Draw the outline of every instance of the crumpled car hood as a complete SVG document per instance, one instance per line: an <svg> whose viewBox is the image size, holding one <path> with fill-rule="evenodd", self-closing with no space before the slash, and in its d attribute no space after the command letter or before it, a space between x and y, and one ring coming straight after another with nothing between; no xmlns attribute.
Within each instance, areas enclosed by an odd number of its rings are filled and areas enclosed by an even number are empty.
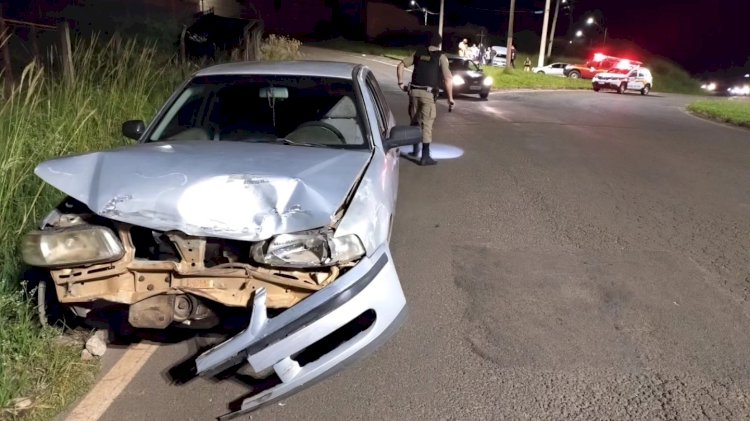
<svg viewBox="0 0 750 421"><path fill-rule="evenodd" d="M317 228L330 224L369 161L372 152L365 150L345 150L261 143L198 141L176 141L141 144L118 149L59 158L44 162L36 168L35 174L51 185L86 205L97 214L111 219L160 231L179 230L189 235L215 237L248 241L264 240L274 235Z"/></svg>

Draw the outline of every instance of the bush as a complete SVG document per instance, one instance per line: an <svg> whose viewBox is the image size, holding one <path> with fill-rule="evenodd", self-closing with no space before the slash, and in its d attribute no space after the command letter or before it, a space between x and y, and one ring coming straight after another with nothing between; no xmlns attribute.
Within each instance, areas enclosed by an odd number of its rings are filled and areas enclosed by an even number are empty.
<svg viewBox="0 0 750 421"><path fill-rule="evenodd" d="M301 42L292 38L284 36L279 36L271 34L261 43L261 60L266 61L272 61L295 60L302 57L300 50Z"/></svg>

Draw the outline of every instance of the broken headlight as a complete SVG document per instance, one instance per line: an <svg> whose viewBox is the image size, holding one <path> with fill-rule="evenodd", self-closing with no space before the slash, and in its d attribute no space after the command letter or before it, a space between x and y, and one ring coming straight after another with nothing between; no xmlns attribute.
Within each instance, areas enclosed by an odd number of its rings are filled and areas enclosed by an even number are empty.
<svg viewBox="0 0 750 421"><path fill-rule="evenodd" d="M124 255L124 250L119 240L112 231L105 227L98 226L82 225L56 230L32 231L24 237L22 244L22 253L24 261L31 266L48 267L103 263L118 260Z"/></svg>
<svg viewBox="0 0 750 421"><path fill-rule="evenodd" d="M321 231L307 231L291 234L283 234L253 245L251 253L254 260L263 264L279 267L307 268L318 267L350 262L364 255L365 251L362 243L356 235L352 234L334 238L331 232Z"/></svg>

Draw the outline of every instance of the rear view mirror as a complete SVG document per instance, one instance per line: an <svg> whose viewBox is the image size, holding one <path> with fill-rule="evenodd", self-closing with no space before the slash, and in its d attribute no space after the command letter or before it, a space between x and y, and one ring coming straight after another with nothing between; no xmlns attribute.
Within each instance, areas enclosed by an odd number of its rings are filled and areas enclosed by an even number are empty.
<svg viewBox="0 0 750 421"><path fill-rule="evenodd" d="M286 99L289 97L289 93L287 87L264 87L259 90L259 97L269 99L273 98L274 99Z"/></svg>
<svg viewBox="0 0 750 421"><path fill-rule="evenodd" d="M130 120L122 123L122 134L130 139L139 140L145 131L145 123L141 120Z"/></svg>
<svg viewBox="0 0 750 421"><path fill-rule="evenodd" d="M385 142L385 147L386 151L395 148L420 143L422 139L422 133L420 127L416 126L396 126L391 129L389 138Z"/></svg>

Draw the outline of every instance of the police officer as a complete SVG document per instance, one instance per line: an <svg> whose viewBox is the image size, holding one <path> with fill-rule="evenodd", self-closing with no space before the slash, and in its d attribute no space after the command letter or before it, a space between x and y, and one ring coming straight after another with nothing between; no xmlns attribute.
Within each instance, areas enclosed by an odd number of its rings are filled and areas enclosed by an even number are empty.
<svg viewBox="0 0 750 421"><path fill-rule="evenodd" d="M446 94L451 108L454 104L452 88L452 76L447 58L440 49L442 38L438 33L433 33L427 46L419 47L414 55L404 59L397 65L397 78L399 87L404 90L403 74L405 69L414 65L411 83L408 89L409 97L409 113L413 125L420 125L422 132L422 153L420 165L433 165L437 162L430 157L430 144L432 140L432 128L436 115L436 99L439 91L440 77L444 80ZM418 144L414 144L413 150L409 155L415 158L418 154Z"/></svg>

